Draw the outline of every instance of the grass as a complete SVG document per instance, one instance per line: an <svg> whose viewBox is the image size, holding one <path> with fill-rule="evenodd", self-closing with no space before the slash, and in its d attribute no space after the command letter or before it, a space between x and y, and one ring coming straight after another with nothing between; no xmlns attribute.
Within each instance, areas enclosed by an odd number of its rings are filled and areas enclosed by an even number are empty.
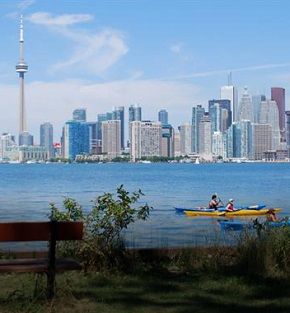
<svg viewBox="0 0 290 313"><path fill-rule="evenodd" d="M165 272L157 274L136 275L88 273L74 272L74 273L57 274L57 297L51 302L45 301L45 277L41 278L40 284L37 295L33 297L35 277L30 274L10 274L1 275L0 284L0 313L26 312L33 313L55 312L74 313L78 312L127 313L147 313L151 312L178 313L196 312L219 313L240 313L244 312L251 313L290 312L290 282L279 279L252 279L231 274L225 275L218 274L214 275L201 273L189 274L180 274Z"/></svg>

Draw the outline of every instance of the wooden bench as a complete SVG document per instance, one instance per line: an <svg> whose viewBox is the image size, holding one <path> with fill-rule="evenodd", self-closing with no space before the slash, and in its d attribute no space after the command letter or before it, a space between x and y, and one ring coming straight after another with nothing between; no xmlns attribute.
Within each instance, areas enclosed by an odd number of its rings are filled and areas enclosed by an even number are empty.
<svg viewBox="0 0 290 313"><path fill-rule="evenodd" d="M46 258L35 258L13 259L0 259L0 273L15 272L22 272L45 273L47 276L47 298L50 299L54 297L55 291L55 273L70 270L81 270L81 265L76 260L65 258L56 258L56 241L62 241L81 240L83 236L83 222L60 222L53 221L49 222L14 222L0 223L0 242L18 242L41 241L48 241L48 253Z"/></svg>

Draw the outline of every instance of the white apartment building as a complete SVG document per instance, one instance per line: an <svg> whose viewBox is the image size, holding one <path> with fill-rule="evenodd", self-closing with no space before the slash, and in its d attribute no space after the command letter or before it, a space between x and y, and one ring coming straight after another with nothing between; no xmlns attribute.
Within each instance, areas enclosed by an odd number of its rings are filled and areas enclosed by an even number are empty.
<svg viewBox="0 0 290 313"><path fill-rule="evenodd" d="M107 154L108 159L112 159L121 155L121 121L119 120L109 120L107 121L103 121L102 124L102 153Z"/></svg>
<svg viewBox="0 0 290 313"><path fill-rule="evenodd" d="M180 154L186 156L184 155L188 155L192 153L192 125L188 123L184 123L186 124L180 126L179 128L180 136Z"/></svg>
<svg viewBox="0 0 290 313"><path fill-rule="evenodd" d="M143 157L161 156L162 138L162 126L160 122L144 121L134 121L130 123L131 130L131 134L130 143L131 141L130 152L132 161L134 162Z"/></svg>

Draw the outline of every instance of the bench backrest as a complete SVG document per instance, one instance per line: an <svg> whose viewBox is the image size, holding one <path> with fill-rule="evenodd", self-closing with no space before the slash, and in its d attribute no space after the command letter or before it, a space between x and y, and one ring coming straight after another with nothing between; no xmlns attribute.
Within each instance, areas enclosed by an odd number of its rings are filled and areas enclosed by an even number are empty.
<svg viewBox="0 0 290 313"><path fill-rule="evenodd" d="M81 240L83 236L83 222L9 222L5 223L0 223L0 242L27 241L49 241L51 238L52 233L55 241L64 240Z"/></svg>

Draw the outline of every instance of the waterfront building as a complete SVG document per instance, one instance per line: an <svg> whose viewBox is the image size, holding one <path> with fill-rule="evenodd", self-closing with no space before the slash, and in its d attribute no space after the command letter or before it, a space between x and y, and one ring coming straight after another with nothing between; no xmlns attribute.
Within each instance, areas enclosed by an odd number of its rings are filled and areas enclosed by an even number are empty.
<svg viewBox="0 0 290 313"><path fill-rule="evenodd" d="M162 127L160 122L144 121L132 121L131 124L131 136L130 143L131 141L130 152L131 158L133 162L134 162L143 157L148 157L161 156L162 134Z"/></svg>
<svg viewBox="0 0 290 313"><path fill-rule="evenodd" d="M199 128L200 122L203 117L205 113L205 109L200 105L196 105L198 106L192 108L192 137L191 152L195 153L199 153Z"/></svg>
<svg viewBox="0 0 290 313"><path fill-rule="evenodd" d="M15 137L8 133L4 133L1 135L0 144L1 142L0 148L1 158L0 156L1 161L5 161L9 160L6 153L8 148L9 147L13 147L17 146L15 142Z"/></svg>
<svg viewBox="0 0 290 313"><path fill-rule="evenodd" d="M92 154L96 154L99 152L98 149L97 131L97 122L87 122L89 134L89 153Z"/></svg>
<svg viewBox="0 0 290 313"><path fill-rule="evenodd" d="M185 156L191 154L192 152L192 129L192 125L189 124L191 123L186 123L180 126L179 125L180 141L180 151L181 155Z"/></svg>
<svg viewBox="0 0 290 313"><path fill-rule="evenodd" d="M102 153L107 155L108 159L112 159L117 157L121 155L121 121L119 120L108 120L110 121L106 121L102 122Z"/></svg>
<svg viewBox="0 0 290 313"><path fill-rule="evenodd" d="M130 146L131 130L131 122L136 121L141 121L142 119L142 110L140 106L135 105L131 105L129 108L129 123L128 127L129 131L129 144Z"/></svg>
<svg viewBox="0 0 290 313"><path fill-rule="evenodd" d="M264 152L271 150L272 140L271 136L272 134L272 129L271 125L267 124L258 124L254 123L252 126L252 158L255 160L262 160L264 155Z"/></svg>
<svg viewBox="0 0 290 313"><path fill-rule="evenodd" d="M290 111L287 111L285 112L286 116L286 141L288 153L288 158L290 158Z"/></svg>
<svg viewBox="0 0 290 313"><path fill-rule="evenodd" d="M81 122L86 122L86 109L84 108L78 108L73 111L73 120Z"/></svg>
<svg viewBox="0 0 290 313"><path fill-rule="evenodd" d="M122 106L118 107L115 107L112 113L112 120L120 120L121 134L121 149L124 150L125 148L125 130L124 125L125 127L124 112L124 107Z"/></svg>
<svg viewBox="0 0 290 313"><path fill-rule="evenodd" d="M239 120L248 120L251 122L255 121L254 120L254 114L253 110L251 97L248 93L248 91L247 87L244 87L244 91L241 98L239 106Z"/></svg>
<svg viewBox="0 0 290 313"><path fill-rule="evenodd" d="M27 131L23 131L23 132L19 134L19 146L32 146L33 144L33 135L32 135Z"/></svg>
<svg viewBox="0 0 290 313"><path fill-rule="evenodd" d="M180 147L180 135L179 131L175 132L174 133L174 157L178 157L181 156Z"/></svg>
<svg viewBox="0 0 290 313"><path fill-rule="evenodd" d="M226 86L222 86L220 90L220 99L226 99L230 101L230 110L232 114L231 115L231 123L234 121L238 120L238 92L237 88L232 85L228 85Z"/></svg>
<svg viewBox="0 0 290 313"><path fill-rule="evenodd" d="M234 134L234 124L235 126L234 122L225 133L225 144L226 156L229 160L230 159L234 157L234 144L233 140Z"/></svg>
<svg viewBox="0 0 290 313"><path fill-rule="evenodd" d="M233 125L233 157L236 158L244 158L248 159L251 158L252 154L252 126L251 122L246 120L241 120L243 121L234 122Z"/></svg>
<svg viewBox="0 0 290 313"><path fill-rule="evenodd" d="M224 158L226 157L226 153L224 143L224 138L223 133L219 131L214 131L212 135L212 154L217 157L221 157Z"/></svg>
<svg viewBox="0 0 290 313"><path fill-rule="evenodd" d="M279 126L281 134L281 140L284 141L285 141L285 89L280 87L272 87L271 90L271 100L276 101L279 113Z"/></svg>
<svg viewBox="0 0 290 313"><path fill-rule="evenodd" d="M85 154L89 154L89 128L87 123L72 120L66 122L64 127L63 134L63 143L62 145L64 149L64 157L71 160L75 160L76 155Z"/></svg>
<svg viewBox="0 0 290 313"><path fill-rule="evenodd" d="M170 124L164 125L166 124L162 124L162 135L161 152L161 156L166 157L174 157L174 129Z"/></svg>
<svg viewBox="0 0 290 313"><path fill-rule="evenodd" d="M45 146L48 152L48 157L50 158L54 157L53 138L53 127L51 123L47 122L40 125L40 146Z"/></svg>
<svg viewBox="0 0 290 313"><path fill-rule="evenodd" d="M204 116L201 120L199 126L199 140L198 138L199 144L199 154L203 155L206 159L207 158L211 157L212 153L211 148L212 148L211 131L212 127L211 126L211 121L208 115L204 115Z"/></svg>
<svg viewBox="0 0 290 313"><path fill-rule="evenodd" d="M225 130L229 128L232 123L231 101L227 99L212 99L214 100L209 100L208 105L209 114L212 124L212 131L220 131L224 132Z"/></svg>
<svg viewBox="0 0 290 313"><path fill-rule="evenodd" d="M276 101L271 100L261 101L261 106L259 123L262 124L267 124L271 125L272 133L271 137L272 139L271 149L274 150L278 150L280 149L281 135L279 123L279 111L277 106Z"/></svg>
<svg viewBox="0 0 290 313"><path fill-rule="evenodd" d="M158 114L158 121L161 122L162 125L168 125L168 112L164 109L163 109L159 111Z"/></svg>
<svg viewBox="0 0 290 313"><path fill-rule="evenodd" d="M266 96L264 95L253 95L252 98L252 103L254 115L254 123L259 123L260 116L261 104L262 101L266 101Z"/></svg>
<svg viewBox="0 0 290 313"><path fill-rule="evenodd" d="M218 103L214 103L211 105L209 105L209 116L211 123L211 134L213 135L214 132L220 132L221 128L221 111L220 104Z"/></svg>

